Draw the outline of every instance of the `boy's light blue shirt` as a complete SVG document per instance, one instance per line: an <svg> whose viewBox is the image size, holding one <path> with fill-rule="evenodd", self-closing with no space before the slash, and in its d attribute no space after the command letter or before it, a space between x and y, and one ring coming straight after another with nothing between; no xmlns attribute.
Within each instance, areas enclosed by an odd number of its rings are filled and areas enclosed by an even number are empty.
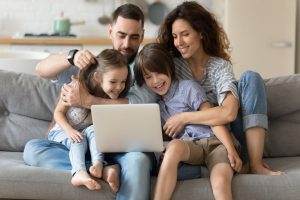
<svg viewBox="0 0 300 200"><path fill-rule="evenodd" d="M172 82L172 83L166 95L159 102L161 114L164 123L172 116L184 112L191 112L198 111L200 107L203 103L208 102L208 100L204 90L198 83L192 80L176 80ZM187 124L184 128L176 137L178 139L187 137L193 140L197 140L199 139L211 137L214 135L213 132L209 126L203 125L191 124Z"/></svg>

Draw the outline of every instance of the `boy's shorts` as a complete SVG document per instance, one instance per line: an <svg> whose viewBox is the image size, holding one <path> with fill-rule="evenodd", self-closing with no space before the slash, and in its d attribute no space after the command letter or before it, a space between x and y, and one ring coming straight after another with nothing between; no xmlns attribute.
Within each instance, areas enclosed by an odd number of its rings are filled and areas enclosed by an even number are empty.
<svg viewBox="0 0 300 200"><path fill-rule="evenodd" d="M189 147L190 151L190 155L188 160L183 162L190 164L197 165L206 165L208 168L210 172L213 167L213 166L219 163L226 163L230 164L227 151L225 147L222 143L218 138L214 136L215 137L206 138L198 140L191 141L189 140L185 140L185 141ZM239 145L236 139L233 136L233 141L234 145L237 150L238 154L239 152Z"/></svg>

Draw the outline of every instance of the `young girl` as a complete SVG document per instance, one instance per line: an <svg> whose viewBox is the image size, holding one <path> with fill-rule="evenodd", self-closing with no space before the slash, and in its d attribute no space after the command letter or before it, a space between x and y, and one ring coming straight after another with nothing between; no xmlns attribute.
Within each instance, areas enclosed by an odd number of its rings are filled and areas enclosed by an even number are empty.
<svg viewBox="0 0 300 200"><path fill-rule="evenodd" d="M89 109L78 107L68 107L64 105L61 98L60 99L54 111L54 119L56 123L54 127L50 131L47 139L63 143L70 151L69 155L72 168L72 178L71 183L75 186L83 185L92 190L100 189L101 187L99 183L95 181L92 177L98 178L102 178L108 182L113 191L117 192L119 187L119 169L118 165L111 165L103 168L103 154L97 151L94 136L94 130L92 125L91 113ZM116 99L119 97L124 97L130 86L130 77L129 68L126 60L118 51L111 49L106 49L99 54L96 58L97 62L82 70L79 75L79 82L91 95L107 98ZM85 163L85 155L88 148L90 150L92 165L89 169L91 176L88 174Z"/></svg>
<svg viewBox="0 0 300 200"><path fill-rule="evenodd" d="M175 189L177 176L177 167L180 161L187 163L197 165L206 165L210 172L210 178L213 192L215 199L232 199L231 182L234 171L240 172L242 163L236 150L237 145L233 142L232 137L225 126L217 126L211 127L203 125L188 124L178 134L173 130L173 126L169 124L168 126L164 125L163 129L172 139L167 146L158 176L155 189L154 200L164 200L171 199L172 193ZM137 84L141 87L145 82L147 87L153 91L161 97L160 106L162 120L166 122L169 117L178 113L195 112L210 108L210 104L203 89L197 82L190 80L177 80L175 77L175 69L173 61L167 50L160 44L147 44L138 55L135 62L135 73Z"/></svg>

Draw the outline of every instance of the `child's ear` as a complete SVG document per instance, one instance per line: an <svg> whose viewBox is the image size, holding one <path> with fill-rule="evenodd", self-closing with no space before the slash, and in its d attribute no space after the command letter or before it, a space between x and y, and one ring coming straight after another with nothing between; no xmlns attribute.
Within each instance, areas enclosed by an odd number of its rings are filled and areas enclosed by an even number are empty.
<svg viewBox="0 0 300 200"><path fill-rule="evenodd" d="M93 77L96 82L101 83L102 81L102 80L101 76L99 72L94 72Z"/></svg>

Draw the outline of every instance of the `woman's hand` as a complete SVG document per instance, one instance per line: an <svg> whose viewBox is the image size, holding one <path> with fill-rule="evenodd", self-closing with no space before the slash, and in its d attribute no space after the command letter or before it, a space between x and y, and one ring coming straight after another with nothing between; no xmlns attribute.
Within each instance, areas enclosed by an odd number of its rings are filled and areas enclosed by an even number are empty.
<svg viewBox="0 0 300 200"><path fill-rule="evenodd" d="M184 113L180 113L172 116L167 120L163 127L165 134L173 138L177 136L178 134L184 127L186 125L184 119Z"/></svg>

